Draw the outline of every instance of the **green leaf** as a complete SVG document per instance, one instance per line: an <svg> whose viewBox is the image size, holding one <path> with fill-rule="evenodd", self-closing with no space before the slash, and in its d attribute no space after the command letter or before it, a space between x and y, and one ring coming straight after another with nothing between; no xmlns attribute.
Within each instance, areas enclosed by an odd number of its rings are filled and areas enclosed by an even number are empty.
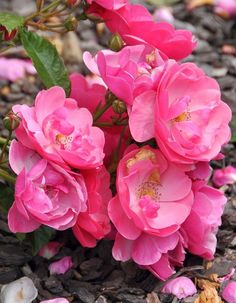
<svg viewBox="0 0 236 303"><path fill-rule="evenodd" d="M24 18L23 17L12 13L6 12L0 12L0 25L5 26L7 30L7 31L11 32L13 30L23 26L24 22Z"/></svg>
<svg viewBox="0 0 236 303"><path fill-rule="evenodd" d="M21 242L23 242L26 238L26 234L24 233L16 233L16 238Z"/></svg>
<svg viewBox="0 0 236 303"><path fill-rule="evenodd" d="M47 88L54 86L58 86L63 87L68 97L70 91L70 82L67 70L62 59L57 52L56 47L47 40L40 36L35 33L27 31L27 30L22 28L20 31L20 35L22 43L25 49L29 56L32 60L35 67L42 81Z"/></svg>
<svg viewBox="0 0 236 303"><path fill-rule="evenodd" d="M0 207L3 212L7 214L9 210L13 203L14 199L14 194L13 189L12 189L4 184L2 183L0 183Z"/></svg>
<svg viewBox="0 0 236 303"><path fill-rule="evenodd" d="M33 255L36 255L38 253L42 246L49 242L52 237L54 236L55 232L55 230L49 227L45 226L41 226L40 228L30 234L30 238L32 247L32 251Z"/></svg>

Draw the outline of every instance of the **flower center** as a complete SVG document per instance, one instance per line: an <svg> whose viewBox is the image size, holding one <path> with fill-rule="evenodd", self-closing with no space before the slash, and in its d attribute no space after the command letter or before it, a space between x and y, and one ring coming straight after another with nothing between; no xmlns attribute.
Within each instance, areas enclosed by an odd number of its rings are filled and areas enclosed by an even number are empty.
<svg viewBox="0 0 236 303"><path fill-rule="evenodd" d="M144 160L149 160L153 163L157 162L156 161L156 157L155 153L150 150L146 149L141 149L134 157L127 160L126 165L129 170L134 164L135 164L139 161Z"/></svg>
<svg viewBox="0 0 236 303"><path fill-rule="evenodd" d="M189 111L187 111L180 114L180 115L175 118L174 117L174 122L180 122L187 121L191 121L191 115Z"/></svg>
<svg viewBox="0 0 236 303"><path fill-rule="evenodd" d="M160 207L160 205L158 201L160 200L161 194L158 189L161 185L160 180L160 174L158 170L154 170L150 175L147 180L140 185L137 191L137 197L139 200L139 205L145 215L149 217L153 218L157 216L157 212Z"/></svg>
<svg viewBox="0 0 236 303"><path fill-rule="evenodd" d="M71 143L73 140L72 136L66 136L62 134L57 134L56 137L56 144L61 145L59 146L63 149L70 149L71 145Z"/></svg>

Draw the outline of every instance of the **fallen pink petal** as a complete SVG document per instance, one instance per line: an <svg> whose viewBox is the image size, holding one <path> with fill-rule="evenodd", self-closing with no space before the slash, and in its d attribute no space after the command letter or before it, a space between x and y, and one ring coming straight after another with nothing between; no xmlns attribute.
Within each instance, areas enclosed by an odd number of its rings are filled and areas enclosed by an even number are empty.
<svg viewBox="0 0 236 303"><path fill-rule="evenodd" d="M27 60L17 59L10 59L2 57L0 57L0 78L12 81L16 81L18 79L24 78L26 74L27 73L31 74L35 74L37 72L36 71L31 62Z"/></svg>
<svg viewBox="0 0 236 303"><path fill-rule="evenodd" d="M236 183L236 168L230 165L222 169L218 169L214 170L212 179L213 183L216 187L220 187L225 185L228 184L232 184Z"/></svg>
<svg viewBox="0 0 236 303"><path fill-rule="evenodd" d="M178 299L181 299L191 296L198 292L197 291L196 287L193 282L189 278L182 276L169 281L170 282L167 282L162 290L162 292L171 294L175 295Z"/></svg>
<svg viewBox="0 0 236 303"><path fill-rule="evenodd" d="M65 256L67 257L64 257L58 261L54 262L49 265L49 269L50 275L54 275L55 274L59 275L60 274L64 274L70 269L73 267L73 262L71 257L69 256Z"/></svg>
<svg viewBox="0 0 236 303"><path fill-rule="evenodd" d="M235 303L236 301L236 282L234 281L230 281L232 282L229 282L223 290L222 294L222 298L228 303Z"/></svg>
<svg viewBox="0 0 236 303"><path fill-rule="evenodd" d="M50 259L56 255L59 251L62 246L62 243L56 242L50 242L46 244L40 249L39 254L39 256L43 257L47 259Z"/></svg>

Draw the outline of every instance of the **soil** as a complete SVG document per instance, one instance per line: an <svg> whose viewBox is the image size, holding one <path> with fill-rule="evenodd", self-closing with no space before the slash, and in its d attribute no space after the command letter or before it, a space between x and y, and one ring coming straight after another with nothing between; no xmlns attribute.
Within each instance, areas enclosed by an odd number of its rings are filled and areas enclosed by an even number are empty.
<svg viewBox="0 0 236 303"><path fill-rule="evenodd" d="M29 247L26 243L22 243L13 235L9 232L6 221L6 216L0 214L0 284L5 284L24 276L30 277L40 293L36 301L58 297L64 297L74 303L107 303L111 302L134 303L159 303L181 302L190 303L195 301L196 296L177 301L173 296L161 294L160 290L163 283L146 271L139 268L132 262L118 263L111 257L112 242L108 240L101 241L95 249L85 249L74 239L70 231L57 233L54 239L64 244L58 255L49 261L38 256L33 256ZM190 12L186 10L184 3L180 2L173 7L176 28L192 30L198 41L198 46L196 50L186 61L194 62L204 69L208 75L217 79L222 90L222 97L231 107L235 117L236 114L236 51L232 51L236 45L236 19L225 20L213 14L211 7L205 6ZM224 187L224 189L229 199L222 220L222 225L218 233L218 240L216 257L210 269L206 270L203 261L195 256L188 255L183 268L178 270L176 275L183 274L194 278L215 273L221 276L230 272L231 268L236 266L236 185ZM32 104L35 96L42 87L39 78L32 76L28 76L11 84L8 80L0 80L0 132L3 137L8 133L3 129L1 120L11 108L13 104L20 103ZM81 51L88 50L94 52L106 46L106 42L109 35L103 28L98 36L98 30L93 23L86 21L78 25L76 42ZM64 256L72 256L75 266L64 275L49 275L48 266L52 261L59 259ZM213 167L221 167L229 164L236 165L235 145L231 143L224 148L226 158L222 161L214 162ZM70 71L86 72L86 68L82 65L81 56L77 53L72 61L68 55L66 62ZM0 10L19 10L19 1L0 0ZM24 0L20 6L22 14L27 14L33 0ZM24 55L20 49L8 54L8 56L20 57ZM231 128L236 132L236 119L234 117ZM134 1L140 3L145 5L144 1ZM149 10L153 10L152 6L148 5ZM65 38L57 37L58 41Z"/></svg>

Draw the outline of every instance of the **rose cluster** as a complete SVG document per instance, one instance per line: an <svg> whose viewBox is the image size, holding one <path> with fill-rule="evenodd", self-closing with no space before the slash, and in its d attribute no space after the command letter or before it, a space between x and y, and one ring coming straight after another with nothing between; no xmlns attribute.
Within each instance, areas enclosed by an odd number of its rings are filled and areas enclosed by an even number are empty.
<svg viewBox="0 0 236 303"><path fill-rule="evenodd" d="M209 161L219 157L221 148L230 138L231 110L222 100L218 84L193 63L182 63L178 61L189 55L195 47L196 41L190 32L185 30L175 30L171 24L154 22L150 13L142 6L129 4L127 0L88 0L87 15L98 17L103 20L108 28L121 42L119 51L101 50L94 56L85 51L84 62L94 75L85 77L80 74L71 74L71 93L68 99L61 87L55 87L41 92L37 95L34 106L16 105L13 110L22 120L16 131L16 138L10 146L10 165L18 176L15 189L15 201L9 213L9 227L14 232L31 232L43 224L59 230L72 229L76 238L86 247L94 247L97 241L107 236L114 239L113 255L116 260L132 260L161 279L167 279L174 271L174 267L182 265L187 251L207 259L212 259L216 248L216 234L226 200L222 192L206 184L210 174Z"/></svg>

